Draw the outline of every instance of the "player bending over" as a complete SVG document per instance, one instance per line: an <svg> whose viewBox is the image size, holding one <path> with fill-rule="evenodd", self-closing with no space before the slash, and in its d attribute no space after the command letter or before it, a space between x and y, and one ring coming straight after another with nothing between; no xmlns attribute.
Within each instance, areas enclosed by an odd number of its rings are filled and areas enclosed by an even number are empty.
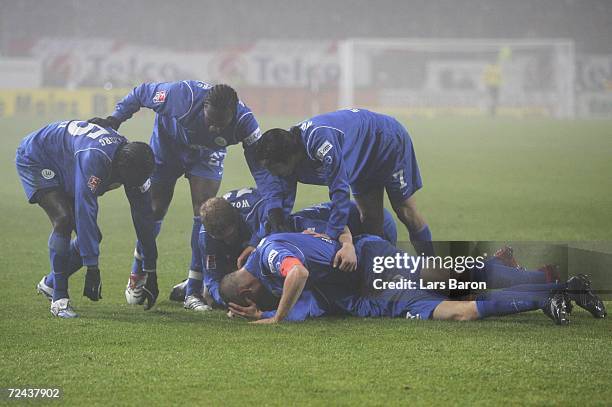
<svg viewBox="0 0 612 407"><path fill-rule="evenodd" d="M51 273L40 281L36 289L51 301L51 314L63 318L72 318L77 316L70 303L68 291L68 277L85 265L87 270L83 295L94 301L101 299L101 282L98 264L99 246L102 236L97 225L98 197L111 190L123 185L130 204L135 230L142 247L142 262L136 271L143 282L138 302L142 303L147 300L147 309L154 305L157 295L156 263L157 253L149 189L150 183L149 179L154 167L153 151L145 142L130 142L114 130L86 122L73 120L50 124L32 133L23 139L16 152L16 166L27 197L30 203L37 203L47 214L53 227L48 243L51 267ZM76 238L71 240L72 231L76 231Z"/></svg>
<svg viewBox="0 0 612 407"><path fill-rule="evenodd" d="M137 87L117 104L115 111L107 119L93 118L89 122L118 129L121 123L127 120L142 107L154 110L156 114L150 143L155 156L155 167L151 180L152 203L157 235L172 199L177 179L184 175L189 181L193 212L193 225L191 233L191 246L192 256L190 270L198 271L198 235L201 227L199 209L203 202L217 194L223 173L223 165L227 146L242 143L246 159L254 178L258 184L275 185L279 182L255 162L254 143L262 136L258 124L251 110L239 99L234 89L227 85L212 85L199 81L186 80L166 83L146 83ZM131 301L131 291L142 284L137 273L142 263L142 243L137 241L132 273L126 292L126 298Z"/></svg>
<svg viewBox="0 0 612 407"><path fill-rule="evenodd" d="M199 267L191 270L186 281L173 287L171 299L184 302L184 308L199 311L209 310L213 302L222 306L226 306L219 294L218 284L226 274L241 267L248 256L259 242L268 233L268 225L265 215L263 199L256 188L244 188L239 190L230 191L221 198L211 198L202 205L200 212L203 225L199 237L200 256ZM321 234L325 229L331 208L331 203L323 203L305 209L289 216L289 225L292 231L301 232L307 230ZM344 248L335 256L334 263L341 269L349 269L351 262L352 243L347 241ZM391 243L395 244L397 236L394 220L389 212L385 210L385 221L384 234ZM351 201L351 206L348 227L352 233L359 233L362 227L356 206ZM206 294L211 295L210 299L206 301ZM203 284L207 288L203 291Z"/></svg>
<svg viewBox="0 0 612 407"><path fill-rule="evenodd" d="M273 174L283 177L289 189L295 191L297 182L328 186L333 207L325 234L335 240L348 220L350 193L351 189L358 206L366 233L383 236L383 190L385 189L395 212L402 223L407 227L412 242L418 254L433 255L430 230L423 218L417 210L413 194L422 187L421 179L411 139L405 128L395 118L365 110L353 109L323 114L307 120L287 130L277 128L266 131L256 145L257 160ZM283 191L274 185L266 186L278 195ZM270 210L271 219L277 219L278 210Z"/></svg>
<svg viewBox="0 0 612 407"><path fill-rule="evenodd" d="M412 273L392 268L382 274L374 273L375 258L381 256L393 256L404 253L378 237L364 235L357 239L355 246L358 257L359 269L357 273L341 273L328 266L337 246L337 242L312 236L289 234L277 234L266 238L251 256L243 268L225 277L221 284L221 292L231 311L238 315L256 319L255 323L275 323L285 320L302 320L306 318L339 313L363 317L395 317L446 320L473 320L540 309L558 325L568 325L572 300L598 318L606 317L605 304L590 290L590 282L584 274L573 277L566 283L546 283L546 274L538 271L528 272L505 266L501 262L491 261L478 277L493 285L498 278L518 284L501 290L488 291L478 295L474 301L451 301L444 295L418 288L414 289L394 289L374 290L372 283L374 278L386 278L389 282L401 278L417 281L423 271ZM255 299L259 299L266 290L280 299L277 311L260 312Z"/></svg>

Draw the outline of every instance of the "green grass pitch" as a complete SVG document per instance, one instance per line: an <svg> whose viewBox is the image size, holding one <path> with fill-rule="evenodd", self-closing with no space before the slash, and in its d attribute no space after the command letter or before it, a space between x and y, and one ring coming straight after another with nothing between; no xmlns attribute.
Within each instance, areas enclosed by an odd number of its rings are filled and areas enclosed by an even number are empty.
<svg viewBox="0 0 612 407"><path fill-rule="evenodd" d="M185 277L190 253L188 247L192 216L186 181L181 179L158 241L160 252L158 270L161 293L157 306L149 312L126 305L123 292L129 273L134 236L127 202L119 189L102 198L99 219L104 238L102 245L103 300L95 304L82 297L83 271L70 280L73 302L81 318L67 321L51 318L48 301L35 294L35 285L48 269L47 239L51 226L42 210L27 203L14 168L14 152L20 139L29 132L56 118L0 119L0 216L0 312L0 387L62 387L65 405L240 405L330 404L335 405L437 405L441 404L482 405L609 405L612 399L612 321L594 319L584 312L575 310L570 327L557 327L540 312L469 323L342 318L272 326L252 326L241 320L228 320L221 310L197 315L166 299L171 286ZM612 123L603 121L578 121L463 119L402 119L413 137L425 187L415 196L436 240L558 241L612 241ZM230 148L221 191L253 184L239 147ZM153 117L143 113L122 126L122 133L133 139L148 140ZM302 186L296 208L326 200L326 188ZM290 125L299 118L261 118L262 128ZM537 259L521 258L520 250L516 256L529 266L537 266ZM408 234L400 228L400 240L406 240Z"/></svg>

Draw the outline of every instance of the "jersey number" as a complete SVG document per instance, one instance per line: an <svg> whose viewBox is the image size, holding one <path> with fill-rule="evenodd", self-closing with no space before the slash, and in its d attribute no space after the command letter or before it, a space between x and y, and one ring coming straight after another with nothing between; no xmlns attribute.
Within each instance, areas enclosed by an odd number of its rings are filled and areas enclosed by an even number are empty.
<svg viewBox="0 0 612 407"><path fill-rule="evenodd" d="M84 135L92 139L96 139L100 136L109 134L105 129L97 125L91 123L80 121L72 121L68 123L65 122L60 125L60 127L64 127L68 124L67 131L73 136L79 136Z"/></svg>

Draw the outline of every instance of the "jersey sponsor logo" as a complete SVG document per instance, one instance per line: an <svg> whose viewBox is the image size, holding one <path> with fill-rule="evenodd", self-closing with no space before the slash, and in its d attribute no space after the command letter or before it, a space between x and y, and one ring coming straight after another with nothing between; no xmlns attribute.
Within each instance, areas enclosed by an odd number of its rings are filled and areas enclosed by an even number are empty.
<svg viewBox="0 0 612 407"><path fill-rule="evenodd" d="M278 273L278 266L281 264L276 264L276 260L278 256L278 251L271 249L267 257L268 267L271 273L279 274Z"/></svg>
<svg viewBox="0 0 612 407"><path fill-rule="evenodd" d="M206 258L206 268L209 270L215 270L216 268L216 256L214 255L207 255Z"/></svg>
<svg viewBox="0 0 612 407"><path fill-rule="evenodd" d="M329 141L325 141L319 148L316 153L316 157L320 160L323 160L326 155L333 147L333 146Z"/></svg>
<svg viewBox="0 0 612 407"><path fill-rule="evenodd" d="M153 99L153 103L161 103L165 102L167 94L168 93L164 90L160 91L157 91L154 96Z"/></svg>
<svg viewBox="0 0 612 407"><path fill-rule="evenodd" d="M41 172L42 177L48 180L54 178L55 176L55 172L50 169L43 169Z"/></svg>
<svg viewBox="0 0 612 407"><path fill-rule="evenodd" d="M101 183L101 179L93 175L91 175L87 183L87 185L92 192L93 193L95 193Z"/></svg>
<svg viewBox="0 0 612 407"><path fill-rule="evenodd" d="M260 128L257 128L254 132L243 140L243 143L248 146L252 145L260 139L262 135Z"/></svg>
<svg viewBox="0 0 612 407"><path fill-rule="evenodd" d="M238 209L245 208L250 208L250 204L249 204L248 200L244 199L242 200L236 201L230 204L233 204L231 205Z"/></svg>
<svg viewBox="0 0 612 407"><path fill-rule="evenodd" d="M151 179L149 178L144 184L139 187L140 192L143 193L147 192L149 189L151 185Z"/></svg>
<svg viewBox="0 0 612 407"><path fill-rule="evenodd" d="M224 147L228 145L228 141L224 138L220 136L218 136L214 138L214 141L217 146Z"/></svg>

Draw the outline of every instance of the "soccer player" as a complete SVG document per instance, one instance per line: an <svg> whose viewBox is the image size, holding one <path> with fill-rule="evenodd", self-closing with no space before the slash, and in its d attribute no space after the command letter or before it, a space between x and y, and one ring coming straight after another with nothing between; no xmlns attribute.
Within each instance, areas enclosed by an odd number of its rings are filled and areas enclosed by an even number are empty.
<svg viewBox="0 0 612 407"><path fill-rule="evenodd" d="M227 273L241 267L248 256L263 237L268 234L269 229L265 215L263 199L256 188L245 188L238 190L230 191L221 198L211 198L204 203L200 210L203 225L199 236L200 258L196 265L189 273L189 279L173 287L171 299L184 301L184 308L199 311L209 310L210 301L205 301L205 297L202 293L204 284L207 292L215 303L226 306L218 292L218 284ZM292 231L299 232L306 230L321 234L325 229L331 208L331 203L323 203L302 210L289 216L289 225ZM397 234L394 220L389 212L385 211L384 235L392 244L396 244ZM355 205L352 201L348 225L352 235L360 233L362 227L358 211ZM342 269L350 267L343 262L345 254L342 250L334 262ZM293 206L293 201L284 204L285 208ZM348 241L345 250L349 250L352 244Z"/></svg>
<svg viewBox="0 0 612 407"><path fill-rule="evenodd" d="M172 199L176 180L183 175L189 180L193 212L193 225L191 233L191 244L192 256L190 270L197 271L198 235L201 227L199 209L203 202L217 194L223 173L223 165L227 146L242 143L246 159L257 184L275 185L278 181L255 162L253 145L262 136L258 124L252 112L239 98L232 87L222 84L213 86L204 82L187 80L178 82L162 83L146 83L137 87L117 104L115 111L107 119L93 118L89 122L118 129L121 123L127 120L142 107L154 110L156 115L150 143L155 155L155 168L151 178L152 184L151 188L153 211L156 222L156 234L158 234L164 217ZM132 279L142 263L142 245L137 241ZM272 201L272 206L282 206Z"/></svg>
<svg viewBox="0 0 612 407"><path fill-rule="evenodd" d="M478 295L474 301L451 301L444 295L419 288L418 282L414 289L382 289L375 292L370 290L376 258L385 257L393 258L404 253L378 237L363 235L355 244L362 275L358 273L339 273L328 266L338 243L331 240L304 235L288 234L275 234L263 240L243 268L225 277L221 284L221 293L234 314L257 319L256 323L276 323L288 318L295 320L337 312L363 317L395 317L444 320L473 320L540 309L558 325L568 325L572 300L598 318L606 317L605 304L591 291L590 282L584 274L573 277L566 283L526 283L500 290L488 291ZM257 307L256 301L266 289L280 299L276 312L261 313ZM405 269L391 268L384 271L390 282L402 278L417 282L421 273L407 273ZM533 273L545 276L540 272L525 272L512 269L507 272L525 275L526 281L531 281ZM301 309L291 312L296 303ZM307 290L306 298L300 298L304 290Z"/></svg>
<svg viewBox="0 0 612 407"><path fill-rule="evenodd" d="M365 110L353 109L323 114L307 120L287 130L277 128L266 131L256 145L257 160L273 174L283 177L289 188L295 190L297 182L328 186L333 206L326 234L334 240L342 230L347 221L349 210L350 189L356 201L367 233L382 236L383 218L383 189L385 189L395 212L402 223L407 227L412 242L418 254L433 255L430 229L416 207L414 193L423 186L410 136L404 127L395 118ZM281 190L272 185L267 188L279 195Z"/></svg>
<svg viewBox="0 0 612 407"><path fill-rule="evenodd" d="M29 202L38 204L47 214L53 227L48 243L51 267L51 273L40 281L36 289L51 301L51 314L63 318L72 318L77 316L70 303L68 292L68 277L84 265L87 269L83 295L94 301L101 299L101 284L98 264L99 246L102 236L97 225L98 197L111 190L123 185L128 199L137 236L142 245L142 262L137 274L142 275L139 302L148 301L147 308L153 306L157 296L156 262L157 256L149 189L154 163L153 151L145 142L130 142L114 130L86 122L73 120L49 124L24 138L17 150L16 157L16 167ZM76 231L76 238L71 240L72 231Z"/></svg>

